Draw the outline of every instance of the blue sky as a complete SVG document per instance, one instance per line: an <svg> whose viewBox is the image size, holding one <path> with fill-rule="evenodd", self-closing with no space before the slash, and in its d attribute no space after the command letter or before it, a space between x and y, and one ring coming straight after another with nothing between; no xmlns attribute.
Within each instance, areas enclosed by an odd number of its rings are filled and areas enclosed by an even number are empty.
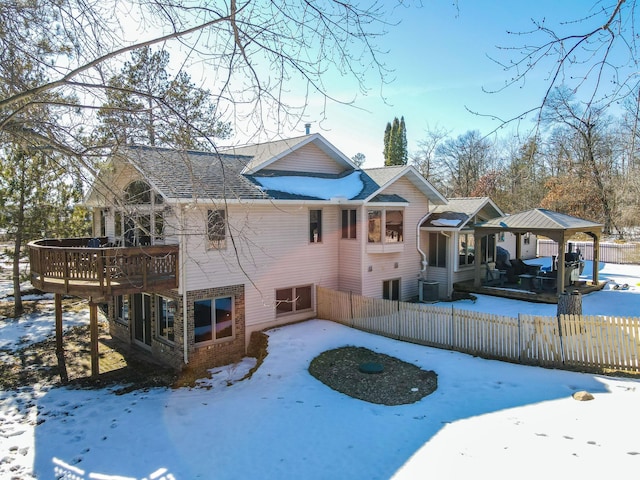
<svg viewBox="0 0 640 480"><path fill-rule="evenodd" d="M593 11L592 2L571 0L557 1L493 1L449 0L445 1L425 1L422 7L399 7L394 14L400 23L379 40L379 47L390 52L382 59L393 72L394 82L382 87L374 74L368 78L369 95L357 97L355 104L358 108L335 105L328 105L325 121L320 122L320 107L314 106L315 98L310 98L306 119L312 124L312 132L319 132L349 157L359 152L366 154L365 168L382 166L382 141L385 125L396 116L405 116L410 153L416 150L418 141L425 138L427 128L441 127L456 136L470 130L477 130L486 135L498 126L498 122L474 115L466 109L507 119L539 104L549 83L545 81L550 66L534 71L523 85L513 86L501 93L487 94L482 89L497 89L512 75L488 57L491 56L505 60L518 58L516 53L500 50L499 46L518 46L526 41L525 37L510 35L508 31L522 32L533 29L532 18L545 21L551 28L559 22L584 17ZM351 99L355 90L340 78L328 78L329 91L340 98ZM587 30L584 24L574 24L567 27L572 31L583 32ZM304 121L295 132L290 135L304 134ZM502 135L513 133L515 128L502 131ZM532 121L526 120L523 125L530 126Z"/></svg>

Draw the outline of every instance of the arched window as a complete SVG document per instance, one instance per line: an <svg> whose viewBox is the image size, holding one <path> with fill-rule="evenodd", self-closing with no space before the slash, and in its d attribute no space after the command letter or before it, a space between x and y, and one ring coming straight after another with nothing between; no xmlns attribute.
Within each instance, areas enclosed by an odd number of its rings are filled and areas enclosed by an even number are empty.
<svg viewBox="0 0 640 480"><path fill-rule="evenodd" d="M160 195L153 191L148 183L142 180L135 180L128 184L123 190L123 202L127 207L117 211L115 215L115 233L118 244L126 246L158 244L164 240L164 222L163 199Z"/></svg>
<svg viewBox="0 0 640 480"><path fill-rule="evenodd" d="M125 203L130 205L135 204L150 204L152 196L151 193L151 189L148 183L140 180L131 182L125 189L124 192L124 199Z"/></svg>

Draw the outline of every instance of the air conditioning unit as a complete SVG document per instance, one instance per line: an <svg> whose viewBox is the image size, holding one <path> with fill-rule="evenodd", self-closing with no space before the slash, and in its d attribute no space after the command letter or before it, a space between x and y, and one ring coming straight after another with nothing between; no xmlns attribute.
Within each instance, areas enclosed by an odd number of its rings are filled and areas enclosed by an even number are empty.
<svg viewBox="0 0 640 480"><path fill-rule="evenodd" d="M439 301L439 282L429 281L423 280L419 280L419 302L426 303L434 303Z"/></svg>

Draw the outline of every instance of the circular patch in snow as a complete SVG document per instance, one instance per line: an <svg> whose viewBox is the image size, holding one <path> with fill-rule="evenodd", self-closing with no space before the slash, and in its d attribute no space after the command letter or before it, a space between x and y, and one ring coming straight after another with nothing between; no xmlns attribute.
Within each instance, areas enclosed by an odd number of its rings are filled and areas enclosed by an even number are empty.
<svg viewBox="0 0 640 480"><path fill-rule="evenodd" d="M435 391L437 387L437 375L434 371L423 370L417 366L394 357L372 351L362 347L347 346L323 352L311 361L309 368L309 373L324 384L337 391L358 399L372 403L392 406L412 403L416 402ZM364 374L359 368L366 364L379 364L383 370L375 374Z"/></svg>
<svg viewBox="0 0 640 480"><path fill-rule="evenodd" d="M384 367L382 364L375 362L367 362L359 365L359 371L366 374L379 374L384 371Z"/></svg>

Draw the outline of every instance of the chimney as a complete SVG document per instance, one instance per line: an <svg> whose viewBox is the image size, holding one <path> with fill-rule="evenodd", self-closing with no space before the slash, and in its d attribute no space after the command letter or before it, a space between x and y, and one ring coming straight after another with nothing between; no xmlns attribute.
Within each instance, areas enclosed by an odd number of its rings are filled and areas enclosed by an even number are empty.
<svg viewBox="0 0 640 480"><path fill-rule="evenodd" d="M309 135L310 133L311 124L310 123L306 123L305 125L305 129L306 135Z"/></svg>

